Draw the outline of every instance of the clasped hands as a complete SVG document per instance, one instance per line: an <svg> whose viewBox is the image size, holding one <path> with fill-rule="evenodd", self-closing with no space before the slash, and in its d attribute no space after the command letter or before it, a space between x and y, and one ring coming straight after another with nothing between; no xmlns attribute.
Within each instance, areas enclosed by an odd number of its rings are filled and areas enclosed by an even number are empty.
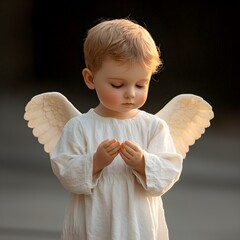
<svg viewBox="0 0 240 240"><path fill-rule="evenodd" d="M145 170L144 171L145 167L144 156L142 149L135 143L131 141L125 141L121 143L118 141L114 139L110 140L107 139L100 143L93 157L93 174L97 173L99 171L111 163L118 154L120 154L122 158L128 166L142 174L144 174Z"/></svg>

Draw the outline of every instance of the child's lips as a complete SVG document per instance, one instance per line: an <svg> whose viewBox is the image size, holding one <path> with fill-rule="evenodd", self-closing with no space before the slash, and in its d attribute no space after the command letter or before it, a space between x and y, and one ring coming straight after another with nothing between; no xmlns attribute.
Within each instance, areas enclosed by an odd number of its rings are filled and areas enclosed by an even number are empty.
<svg viewBox="0 0 240 240"><path fill-rule="evenodd" d="M124 103L121 105L128 106L133 106L135 104L131 103Z"/></svg>
<svg viewBox="0 0 240 240"><path fill-rule="evenodd" d="M129 100L125 102L123 102L123 105L133 105L134 104L133 101Z"/></svg>

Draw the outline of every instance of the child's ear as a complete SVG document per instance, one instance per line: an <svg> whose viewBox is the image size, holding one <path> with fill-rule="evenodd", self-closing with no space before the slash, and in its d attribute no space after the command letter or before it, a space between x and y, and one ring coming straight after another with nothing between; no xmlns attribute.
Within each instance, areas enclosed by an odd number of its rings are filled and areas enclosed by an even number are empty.
<svg viewBox="0 0 240 240"><path fill-rule="evenodd" d="M95 90L95 87L93 79L93 75L91 71L87 68L84 68L82 71L82 73L85 83L89 89L93 90L94 88Z"/></svg>

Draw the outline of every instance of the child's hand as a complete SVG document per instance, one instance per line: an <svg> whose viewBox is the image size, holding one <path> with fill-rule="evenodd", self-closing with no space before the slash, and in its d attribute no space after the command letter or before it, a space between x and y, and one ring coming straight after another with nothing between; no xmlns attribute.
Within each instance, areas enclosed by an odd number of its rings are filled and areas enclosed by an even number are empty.
<svg viewBox="0 0 240 240"><path fill-rule="evenodd" d="M128 165L133 169L141 173L141 174L145 174L145 164L144 155L142 150L136 143L129 141L125 141L121 144L120 153L120 154L123 159L127 165Z"/></svg>
<svg viewBox="0 0 240 240"><path fill-rule="evenodd" d="M93 174L97 173L98 172L111 163L114 159L119 153L119 150L121 146L120 142L119 142L114 139L110 140L106 139L108 140L104 140L98 147L93 157Z"/></svg>

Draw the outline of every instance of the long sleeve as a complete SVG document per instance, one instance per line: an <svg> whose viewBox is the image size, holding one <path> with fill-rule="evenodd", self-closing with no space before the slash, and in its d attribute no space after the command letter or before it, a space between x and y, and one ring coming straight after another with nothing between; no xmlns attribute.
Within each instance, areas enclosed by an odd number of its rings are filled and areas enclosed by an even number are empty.
<svg viewBox="0 0 240 240"><path fill-rule="evenodd" d="M137 178L138 182L140 182L145 190L149 191L150 195L162 195L170 189L174 184L178 180L182 170L182 156L176 152L167 124L162 120L157 126L152 137L149 142L148 147L144 152L145 164L145 177L135 171L133 171Z"/></svg>
<svg viewBox="0 0 240 240"><path fill-rule="evenodd" d="M96 186L99 175L92 177L92 153L86 151L86 141L83 134L81 134L82 130L80 125L75 121L71 121L66 124L63 130L62 134L58 143L51 157L51 165L54 173L57 177L66 190L78 194L91 194L93 188Z"/></svg>

